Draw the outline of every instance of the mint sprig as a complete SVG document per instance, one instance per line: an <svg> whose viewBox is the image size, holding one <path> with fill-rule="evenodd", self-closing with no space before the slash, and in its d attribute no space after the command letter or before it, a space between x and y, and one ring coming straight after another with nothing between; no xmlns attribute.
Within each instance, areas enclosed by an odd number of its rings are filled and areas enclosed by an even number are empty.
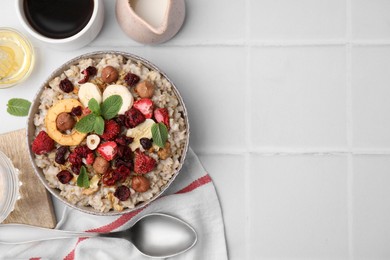
<svg viewBox="0 0 390 260"><path fill-rule="evenodd" d="M168 130L165 124L161 122L160 123L156 123L152 125L151 129L153 141L156 145L162 148L164 147L166 142L168 138Z"/></svg>
<svg viewBox="0 0 390 260"><path fill-rule="evenodd" d="M94 131L96 134L101 135L104 133L104 119L108 120L114 118L118 113L123 103L122 97L118 95L114 95L107 98L103 103L99 105L95 98L90 99L88 103L88 107L92 113L84 117L76 123L75 127L78 132L85 133L89 133Z"/></svg>
<svg viewBox="0 0 390 260"><path fill-rule="evenodd" d="M13 98L9 100L7 104L7 112L12 115L15 116L21 116L19 117L27 116L31 105L31 102L27 100L19 98Z"/></svg>
<svg viewBox="0 0 390 260"><path fill-rule="evenodd" d="M87 171L85 167L83 165L80 170L80 173L77 179L77 185L80 187L88 188L90 187L90 183Z"/></svg>

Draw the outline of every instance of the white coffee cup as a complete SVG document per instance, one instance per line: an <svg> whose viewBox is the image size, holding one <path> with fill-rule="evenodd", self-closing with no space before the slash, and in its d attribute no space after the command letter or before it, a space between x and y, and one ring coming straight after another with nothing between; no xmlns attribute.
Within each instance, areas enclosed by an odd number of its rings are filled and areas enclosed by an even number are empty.
<svg viewBox="0 0 390 260"><path fill-rule="evenodd" d="M104 7L103 0L94 0L94 5L91 18L85 27L80 31L74 35L66 38L62 38L58 39L46 37L38 32L32 27L27 18L24 11L24 0L17 0L16 5L17 15L23 26L28 33L38 40L46 45L55 49L62 50L73 50L78 49L90 43L99 33L103 25L104 19Z"/></svg>

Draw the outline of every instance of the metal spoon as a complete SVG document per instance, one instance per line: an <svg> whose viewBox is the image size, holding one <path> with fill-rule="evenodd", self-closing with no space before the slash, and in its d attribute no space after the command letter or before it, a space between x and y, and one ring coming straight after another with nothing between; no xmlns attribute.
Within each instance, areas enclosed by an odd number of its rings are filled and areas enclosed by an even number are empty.
<svg viewBox="0 0 390 260"><path fill-rule="evenodd" d="M197 235L195 230L187 223L175 217L166 214L158 213L152 213L142 217L131 227L122 231L106 233L80 232L76 232L50 229L20 224L0 224L0 243L9 244L16 244L47 240L80 237L103 237L120 238L125 239L132 243L143 255L150 257L162 258L171 257L185 252L194 246L197 241Z"/></svg>

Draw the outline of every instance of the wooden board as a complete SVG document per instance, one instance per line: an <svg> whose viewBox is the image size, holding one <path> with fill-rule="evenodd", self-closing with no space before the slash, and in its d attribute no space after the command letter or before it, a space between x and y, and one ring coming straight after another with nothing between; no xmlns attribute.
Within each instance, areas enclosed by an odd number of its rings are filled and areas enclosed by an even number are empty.
<svg viewBox="0 0 390 260"><path fill-rule="evenodd" d="M20 223L49 228L54 228L56 224L56 219L50 195L34 172L30 162L26 142L26 133L25 129L24 129L0 135L0 150L10 158L14 165L20 172L19 179L22 183L20 190L20 195L21 197L17 202L14 210L3 223Z"/></svg>

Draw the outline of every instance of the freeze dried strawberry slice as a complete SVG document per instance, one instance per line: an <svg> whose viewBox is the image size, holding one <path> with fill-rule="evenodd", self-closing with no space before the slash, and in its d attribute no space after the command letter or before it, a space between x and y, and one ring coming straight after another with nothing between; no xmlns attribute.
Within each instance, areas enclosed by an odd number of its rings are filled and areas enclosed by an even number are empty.
<svg viewBox="0 0 390 260"><path fill-rule="evenodd" d="M110 161L116 156L118 150L117 149L117 145L115 142L111 141L100 144L99 147L98 146L97 151L105 160Z"/></svg>
<svg viewBox="0 0 390 260"><path fill-rule="evenodd" d="M137 150L135 155L134 164L134 172L140 174L145 174L149 172L154 169L156 165L156 160L151 157Z"/></svg>
<svg viewBox="0 0 390 260"><path fill-rule="evenodd" d="M145 116L137 109L133 107L126 111L125 115L126 117L125 124L127 128L133 128L140 124L146 120Z"/></svg>
<svg viewBox="0 0 390 260"><path fill-rule="evenodd" d="M169 129L169 114L167 108L157 108L154 112L154 117L158 123L163 122Z"/></svg>
<svg viewBox="0 0 390 260"><path fill-rule="evenodd" d="M36 138L34 140L32 144L32 150L34 153L39 155L50 152L51 151L55 148L55 144L54 140L51 139L45 131L40 131Z"/></svg>
<svg viewBox="0 0 390 260"><path fill-rule="evenodd" d="M140 111L145 117L146 118L150 119L153 115L153 111L154 105L152 100L148 98L143 98L134 102L133 107L134 107Z"/></svg>
<svg viewBox="0 0 390 260"><path fill-rule="evenodd" d="M120 126L116 121L112 120L109 120L105 122L104 132L101 136L103 139L111 141L112 140L116 138L120 131Z"/></svg>
<svg viewBox="0 0 390 260"><path fill-rule="evenodd" d="M88 153L86 157L86 164L88 165L92 165L94 163L95 157L94 153L90 152L92 153Z"/></svg>

